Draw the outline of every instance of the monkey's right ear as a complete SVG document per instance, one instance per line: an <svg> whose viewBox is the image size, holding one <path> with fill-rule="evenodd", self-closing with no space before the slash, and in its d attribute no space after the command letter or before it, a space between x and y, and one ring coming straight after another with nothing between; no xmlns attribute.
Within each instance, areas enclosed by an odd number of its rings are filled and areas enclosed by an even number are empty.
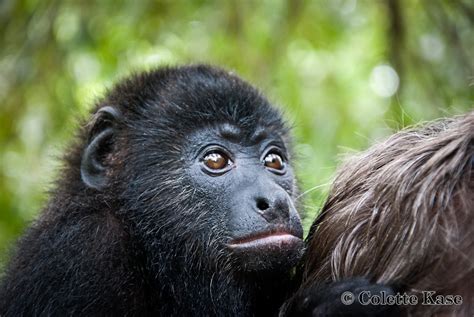
<svg viewBox="0 0 474 317"><path fill-rule="evenodd" d="M82 154L81 167L81 177L84 183L89 187L100 190L107 184L107 164L106 160L108 155L113 149L113 138L116 126L116 124L121 117L119 111L114 108L109 106L105 106L97 111L90 125L87 144Z"/></svg>

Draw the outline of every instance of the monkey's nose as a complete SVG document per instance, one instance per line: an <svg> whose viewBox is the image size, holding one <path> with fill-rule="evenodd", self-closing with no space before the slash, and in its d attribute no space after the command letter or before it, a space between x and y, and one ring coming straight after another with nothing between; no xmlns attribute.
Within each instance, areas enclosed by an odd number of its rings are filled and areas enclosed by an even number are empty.
<svg viewBox="0 0 474 317"><path fill-rule="evenodd" d="M279 222L284 223L288 221L289 217L289 207L288 198L284 195L280 195L271 195L270 197L258 196L255 199L255 205L256 209L268 222L275 223Z"/></svg>
<svg viewBox="0 0 474 317"><path fill-rule="evenodd" d="M259 210L263 212L267 210L270 207L267 199L265 198L258 197L257 199L256 197L256 206Z"/></svg>

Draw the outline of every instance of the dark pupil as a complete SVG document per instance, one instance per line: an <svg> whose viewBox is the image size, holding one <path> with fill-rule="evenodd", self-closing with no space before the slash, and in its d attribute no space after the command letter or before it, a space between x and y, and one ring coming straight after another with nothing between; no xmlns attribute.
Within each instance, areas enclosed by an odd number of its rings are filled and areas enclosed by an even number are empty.
<svg viewBox="0 0 474 317"><path fill-rule="evenodd" d="M265 159L265 165L268 167L276 169L280 169L283 167L283 163L281 158L279 155L272 153L268 155L267 155Z"/></svg>

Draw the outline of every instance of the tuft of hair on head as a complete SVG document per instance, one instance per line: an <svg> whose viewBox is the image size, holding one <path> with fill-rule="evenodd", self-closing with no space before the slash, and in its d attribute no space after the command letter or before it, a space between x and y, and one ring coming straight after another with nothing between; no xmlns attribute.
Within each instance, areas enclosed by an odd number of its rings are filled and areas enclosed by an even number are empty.
<svg viewBox="0 0 474 317"><path fill-rule="evenodd" d="M425 291L435 291L440 295L457 294L463 296L463 304L459 306L413 306L405 308L407 314L433 314L445 312L458 315L469 314L474 310L474 111L465 115L436 121L401 131L366 151L347 160L339 170L325 205L310 230L307 256L304 266L304 286L319 281L329 281L358 276L370 277L374 282L398 285L402 291L419 296Z"/></svg>

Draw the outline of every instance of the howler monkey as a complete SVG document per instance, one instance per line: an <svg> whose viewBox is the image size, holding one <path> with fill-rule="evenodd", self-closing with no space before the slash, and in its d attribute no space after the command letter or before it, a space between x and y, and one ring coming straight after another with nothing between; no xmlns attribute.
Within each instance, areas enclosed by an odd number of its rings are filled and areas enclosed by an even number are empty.
<svg viewBox="0 0 474 317"><path fill-rule="evenodd" d="M436 121L421 127L417 127L399 132L357 156L351 158L341 167L320 215L313 224L308 239L308 248L302 272L303 282L300 290L288 304L287 311L304 311L303 299L308 298L307 291L314 284L363 276L370 278L371 282L396 285L399 293L415 299L411 302L399 301L401 316L471 316L474 311L474 112L465 115ZM364 295L363 301L368 302L368 297Z"/></svg>

